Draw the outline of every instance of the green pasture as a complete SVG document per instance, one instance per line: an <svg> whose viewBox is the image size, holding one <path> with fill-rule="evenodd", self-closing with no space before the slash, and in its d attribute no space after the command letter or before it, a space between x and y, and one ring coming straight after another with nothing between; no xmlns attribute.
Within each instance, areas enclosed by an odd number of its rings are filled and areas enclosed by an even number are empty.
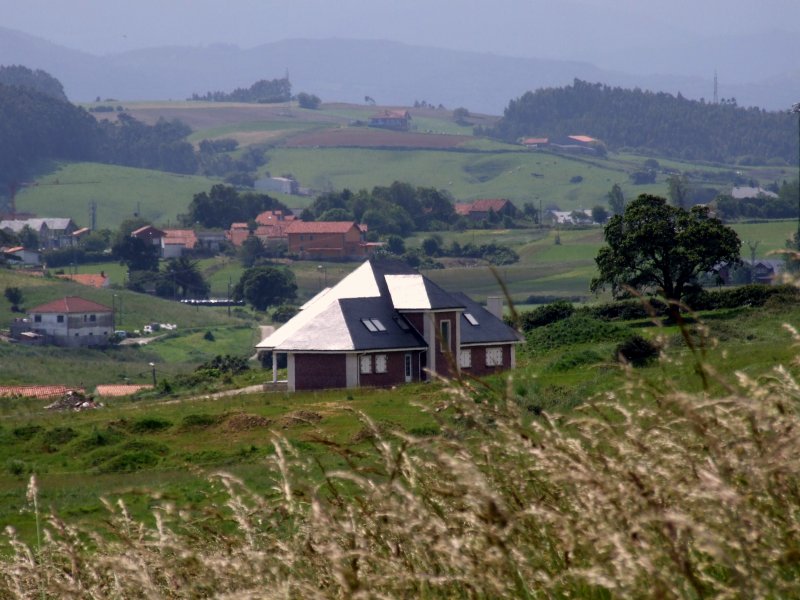
<svg viewBox="0 0 800 600"><path fill-rule="evenodd" d="M642 193L667 193L663 182L647 186L633 186L628 183L628 174L634 167L619 161L585 161L558 155L518 150L511 152L468 152L413 150L339 149L324 148L306 149L276 148L269 151L270 162L267 168L272 172L292 172L302 184L317 189L361 189L403 181L418 186L430 186L449 191L457 201L465 201L480 198L501 197L511 199L520 206L527 201L545 207L557 206L563 210L592 207L597 204L607 205L606 195L614 183L619 183L629 198ZM583 178L578 182L571 182L576 177Z"/></svg>
<svg viewBox="0 0 800 600"><path fill-rule="evenodd" d="M79 226L90 226L90 202L97 202L97 227L115 229L123 220L133 217L138 211L141 217L160 225L175 224L177 215L185 212L195 193L209 190L218 181L204 177L173 174L158 171L92 163L56 163L50 171L36 178L38 185L21 189L17 196L17 210L32 212L40 216L73 218Z"/></svg>

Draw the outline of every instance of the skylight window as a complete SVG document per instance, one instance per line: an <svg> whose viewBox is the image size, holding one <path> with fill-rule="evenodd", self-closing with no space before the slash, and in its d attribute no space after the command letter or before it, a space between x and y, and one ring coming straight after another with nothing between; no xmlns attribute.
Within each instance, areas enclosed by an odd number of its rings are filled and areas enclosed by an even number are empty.
<svg viewBox="0 0 800 600"><path fill-rule="evenodd" d="M404 318L400 317L394 317L394 319L397 324L400 328L401 330L405 331L409 331L410 327L406 320Z"/></svg>
<svg viewBox="0 0 800 600"><path fill-rule="evenodd" d="M375 318L362 318L361 321L364 326L371 332L383 332L387 331L387 330L383 323L379 319Z"/></svg>
<svg viewBox="0 0 800 600"><path fill-rule="evenodd" d="M477 320L471 313L467 312L463 313L464 318L468 321L470 325L475 326L479 325L479 323Z"/></svg>

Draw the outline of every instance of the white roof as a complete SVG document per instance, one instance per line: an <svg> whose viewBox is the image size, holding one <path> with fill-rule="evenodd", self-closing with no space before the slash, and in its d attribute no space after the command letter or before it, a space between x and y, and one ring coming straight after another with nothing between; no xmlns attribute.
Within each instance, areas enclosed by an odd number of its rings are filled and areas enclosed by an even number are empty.
<svg viewBox="0 0 800 600"><path fill-rule="evenodd" d="M430 299L422 276L418 274L402 274L400 275L386 275L385 279L389 290L394 308L398 310L431 309Z"/></svg>
<svg viewBox="0 0 800 600"><path fill-rule="evenodd" d="M341 316L338 300L348 298L361 298L380 297L380 292L371 264L367 261L333 287L318 294L303 306L302 310L285 324L259 343L255 348L270 349L280 346L288 339L292 338L292 347L296 346L297 339L304 340L301 330L318 317L330 309L335 311L328 316L338 323L344 323L344 318L333 318ZM348 349L342 347L345 339L352 345L349 334L345 329L343 334L337 326L328 331L325 327L314 329L313 350L334 349Z"/></svg>

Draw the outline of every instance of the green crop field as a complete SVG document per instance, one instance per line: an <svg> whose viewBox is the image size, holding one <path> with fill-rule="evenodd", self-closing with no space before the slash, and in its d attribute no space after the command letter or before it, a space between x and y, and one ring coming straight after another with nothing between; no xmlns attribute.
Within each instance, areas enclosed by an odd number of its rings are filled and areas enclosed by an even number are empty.
<svg viewBox="0 0 800 600"><path fill-rule="evenodd" d="M175 224L177 215L185 212L194 194L210 189L218 181L204 177L173 174L158 171L92 163L58 163L47 173L35 179L38 185L24 188L17 194L17 210L35 213L40 216L61 217L72 217L81 227L90 225L90 202L97 202L97 227L115 229L124 220L139 212L140 216L160 225Z"/></svg>

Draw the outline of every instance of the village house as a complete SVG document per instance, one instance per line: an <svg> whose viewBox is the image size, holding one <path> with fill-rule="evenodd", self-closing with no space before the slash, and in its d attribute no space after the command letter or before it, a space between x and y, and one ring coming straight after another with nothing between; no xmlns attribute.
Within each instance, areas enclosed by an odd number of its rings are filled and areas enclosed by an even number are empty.
<svg viewBox="0 0 800 600"><path fill-rule="evenodd" d="M13 247L0 247L0 251L10 264L26 267L37 266L41 265L40 253L32 250L27 249L21 246L15 246Z"/></svg>
<svg viewBox="0 0 800 600"><path fill-rule="evenodd" d="M73 235L78 229L75 223L69 218L30 218L26 219L13 219L0 221L0 229L15 234L20 234L26 226L38 235L40 249L49 250L71 247L76 240Z"/></svg>
<svg viewBox="0 0 800 600"><path fill-rule="evenodd" d="M41 343L73 347L106 345L114 331L113 312L111 308L77 296L70 296L29 309L27 319L14 321L11 328L12 337L19 339L38 339ZM24 333L33 333L35 336L25 336Z"/></svg>
<svg viewBox="0 0 800 600"><path fill-rule="evenodd" d="M513 218L517 212L516 208L513 203L506 199L481 199L468 203L456 203L455 210L458 215L466 217L473 221L478 222L486 220L493 214L500 216L509 216Z"/></svg>
<svg viewBox="0 0 800 600"><path fill-rule="evenodd" d="M530 149L536 149L544 147L549 144L549 138L543 137L528 137L520 140L520 143Z"/></svg>
<svg viewBox="0 0 800 600"><path fill-rule="evenodd" d="M287 241L287 229L291 223L298 220L293 214L286 214L282 211L265 211L259 214L255 219L257 226L254 235L260 239L265 246L272 245L279 242Z"/></svg>
<svg viewBox="0 0 800 600"><path fill-rule="evenodd" d="M369 122L369 126L400 131L409 131L412 118L408 111L394 110L386 110L370 117Z"/></svg>
<svg viewBox="0 0 800 600"><path fill-rule="evenodd" d="M283 193L289 195L297 195L299 192L299 185L297 181L291 178L283 177L266 177L258 179L254 183L254 188L258 191Z"/></svg>
<svg viewBox="0 0 800 600"><path fill-rule="evenodd" d="M382 387L427 380L433 374L452 376L460 372L479 376L515 367L515 346L523 340L521 335L502 321L502 299L492 298L488 310L461 293L449 293L404 263L370 259L333 287L324 290L303 306L298 314L256 346L258 353L270 352L272 356L273 382L277 381L278 354L286 355L288 374L287 386L290 391L331 388Z"/></svg>
<svg viewBox="0 0 800 600"><path fill-rule="evenodd" d="M198 237L192 229L163 229L164 234L160 241L161 253L161 257L166 259L173 258L177 258L188 252L194 251L198 244Z"/></svg>
<svg viewBox="0 0 800 600"><path fill-rule="evenodd" d="M370 255L381 244L369 243L365 241L365 228L352 221L325 221L307 222L296 220L289 224L285 230L287 237L289 253L297 255L302 259L329 260L355 260L362 259Z"/></svg>

